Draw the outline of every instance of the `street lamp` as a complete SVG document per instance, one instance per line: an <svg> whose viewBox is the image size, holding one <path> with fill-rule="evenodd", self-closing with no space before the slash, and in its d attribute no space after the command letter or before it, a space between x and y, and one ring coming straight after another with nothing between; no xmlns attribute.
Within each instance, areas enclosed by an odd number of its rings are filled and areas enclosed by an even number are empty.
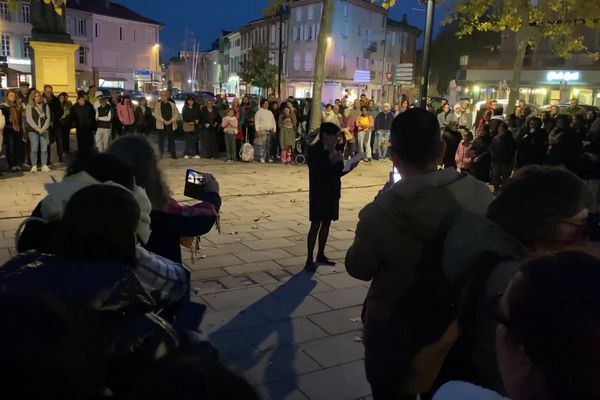
<svg viewBox="0 0 600 400"><path fill-rule="evenodd" d="M430 51L432 39L432 32L434 16L435 0L418 0L422 4L427 3L427 12L423 54L423 75L421 83L420 94L421 107L426 108L427 101L426 100L428 92L429 76L430 64L429 66Z"/></svg>

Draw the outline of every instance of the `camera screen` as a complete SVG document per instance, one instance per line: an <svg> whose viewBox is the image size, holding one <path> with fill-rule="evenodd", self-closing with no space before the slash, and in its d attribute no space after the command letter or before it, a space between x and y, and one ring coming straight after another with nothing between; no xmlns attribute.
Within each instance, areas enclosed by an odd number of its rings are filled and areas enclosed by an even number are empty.
<svg viewBox="0 0 600 400"><path fill-rule="evenodd" d="M393 171L393 182L395 183L401 180L401 176L397 169L394 166Z"/></svg>
<svg viewBox="0 0 600 400"><path fill-rule="evenodd" d="M186 181L189 183L197 185L203 185L204 183L204 177L200 172L192 170L187 170L187 174Z"/></svg>

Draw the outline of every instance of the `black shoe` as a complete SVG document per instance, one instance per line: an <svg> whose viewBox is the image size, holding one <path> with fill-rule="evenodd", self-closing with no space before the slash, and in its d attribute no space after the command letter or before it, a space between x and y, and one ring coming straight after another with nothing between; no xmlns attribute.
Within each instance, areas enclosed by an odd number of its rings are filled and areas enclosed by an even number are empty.
<svg viewBox="0 0 600 400"><path fill-rule="evenodd" d="M171 155L171 159L176 160L177 158L177 156L175 155Z"/></svg>
<svg viewBox="0 0 600 400"><path fill-rule="evenodd" d="M307 261L304 268L305 271L313 273L316 272L318 266L312 261Z"/></svg>
<svg viewBox="0 0 600 400"><path fill-rule="evenodd" d="M316 260L317 264L328 266L335 266L336 264L336 262L329 260L327 257L323 256L321 257L316 257L318 258Z"/></svg>

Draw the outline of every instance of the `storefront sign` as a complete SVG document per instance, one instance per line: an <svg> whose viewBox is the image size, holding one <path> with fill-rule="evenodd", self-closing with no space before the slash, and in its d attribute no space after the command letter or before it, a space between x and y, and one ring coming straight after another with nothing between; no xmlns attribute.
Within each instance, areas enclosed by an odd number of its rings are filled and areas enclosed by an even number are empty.
<svg viewBox="0 0 600 400"><path fill-rule="evenodd" d="M152 74L150 70L142 69L135 69L133 74L135 80L151 80L151 74Z"/></svg>
<svg viewBox="0 0 600 400"><path fill-rule="evenodd" d="M357 83L370 83L371 78L371 74L370 71L362 70L356 70L354 76L354 82Z"/></svg>
<svg viewBox="0 0 600 400"><path fill-rule="evenodd" d="M580 77L580 73L576 71L575 72L565 71L549 71L546 75L546 81L564 81L568 82L579 81Z"/></svg>

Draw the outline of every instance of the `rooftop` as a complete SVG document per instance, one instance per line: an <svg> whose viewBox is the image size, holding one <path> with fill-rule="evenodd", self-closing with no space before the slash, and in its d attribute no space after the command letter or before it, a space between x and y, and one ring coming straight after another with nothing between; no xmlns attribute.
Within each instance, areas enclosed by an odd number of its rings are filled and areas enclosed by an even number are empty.
<svg viewBox="0 0 600 400"><path fill-rule="evenodd" d="M68 2L68 8L116 18L146 23L154 25L164 26L162 23L143 16L123 5L106 0L73 0Z"/></svg>

